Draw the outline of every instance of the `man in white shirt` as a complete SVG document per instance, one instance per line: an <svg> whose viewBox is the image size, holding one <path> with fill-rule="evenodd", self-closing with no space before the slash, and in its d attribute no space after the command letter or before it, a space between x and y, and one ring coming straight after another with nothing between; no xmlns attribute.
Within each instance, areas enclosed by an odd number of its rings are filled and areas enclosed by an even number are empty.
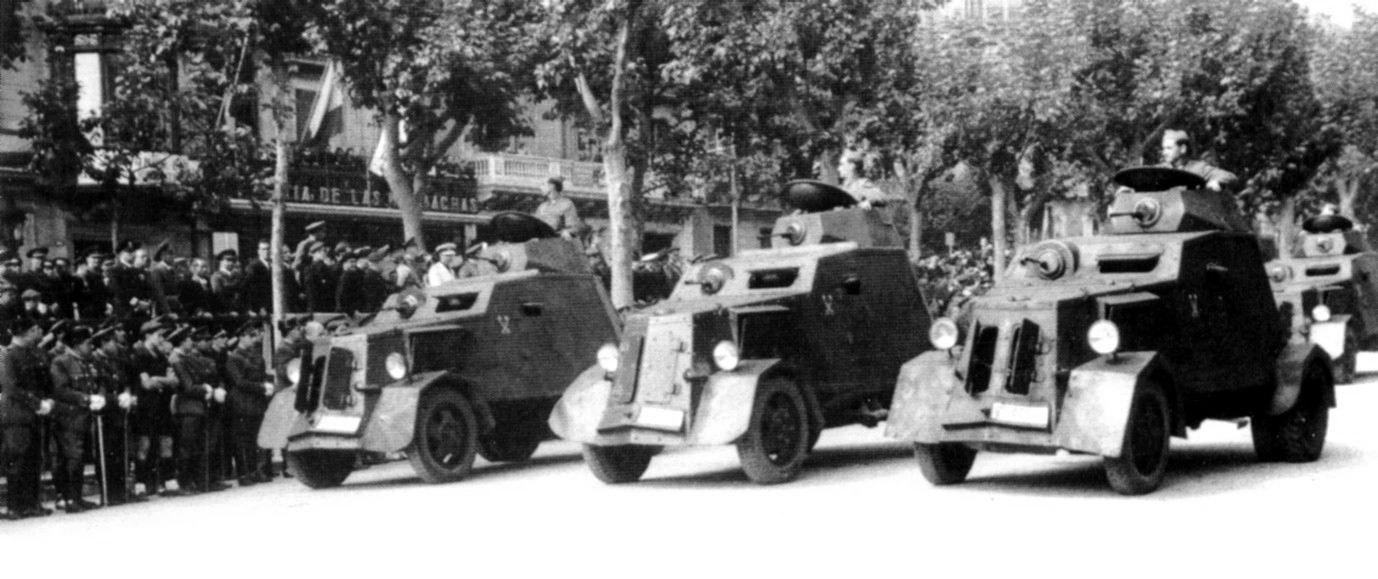
<svg viewBox="0 0 1378 579"><path fill-rule="evenodd" d="M435 287L456 279L452 266L457 254L457 246L453 243L443 243L435 248L437 258L436 263L432 264L427 273L426 278L427 287Z"/></svg>

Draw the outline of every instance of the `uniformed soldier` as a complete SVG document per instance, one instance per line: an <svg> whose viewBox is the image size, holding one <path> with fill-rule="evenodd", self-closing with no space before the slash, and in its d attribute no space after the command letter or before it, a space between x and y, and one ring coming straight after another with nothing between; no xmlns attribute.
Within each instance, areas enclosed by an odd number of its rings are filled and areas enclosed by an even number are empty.
<svg viewBox="0 0 1378 579"><path fill-rule="evenodd" d="M204 329L194 330L188 325L175 331L168 338L174 348L169 358L169 363L178 379L174 409L177 425L178 478L179 488L186 493L196 493L225 488L210 484L206 462L209 433L206 420L208 406L225 401L226 391L221 387L214 362L198 353L198 342L207 342L210 336Z"/></svg>
<svg viewBox="0 0 1378 579"><path fill-rule="evenodd" d="M214 362L219 385L226 389L226 399L211 405L207 408L208 450L209 464L211 465L210 478L213 483L220 483L224 481L233 468L233 462L236 452L233 447L233 438L230 434L230 418L227 406L230 386L227 364L231 334L224 329L212 330L208 328L203 333L211 335L209 340L197 343L199 353Z"/></svg>
<svg viewBox="0 0 1378 579"><path fill-rule="evenodd" d="M336 312L335 295L338 282L338 277L332 268L333 264L328 249L324 243L318 242L311 247L312 263L307 267L303 284L306 290L308 311L315 313Z"/></svg>
<svg viewBox="0 0 1378 579"><path fill-rule="evenodd" d="M67 332L63 340L66 350L52 361L51 370L54 398L60 402L54 413L54 438L57 444L54 479L60 495L65 501L65 510L69 513L80 513L100 506L83 498L84 458L86 438L91 427L92 412L100 412L107 404L107 398L100 390L92 358L94 348L91 342L92 332L89 328L78 326ZM55 476L60 469L62 477Z"/></svg>
<svg viewBox="0 0 1378 579"><path fill-rule="evenodd" d="M314 244L319 243L323 244L326 236L326 223L322 221L316 221L307 225L305 229L307 237L298 243L292 261L294 270L303 275L313 258Z"/></svg>
<svg viewBox="0 0 1378 579"><path fill-rule="evenodd" d="M360 311L367 311L366 291L364 271L360 266L360 262L364 262L370 249L365 246L351 250L341 257L342 268L336 291L336 303L339 311L349 314L353 314Z"/></svg>
<svg viewBox="0 0 1378 579"><path fill-rule="evenodd" d="M141 244L131 241L126 241L120 245L117 255L118 261L108 273L108 284L112 299L112 305L116 315L123 318L138 313L147 314L151 306L152 291L147 276L148 254Z"/></svg>
<svg viewBox="0 0 1378 579"><path fill-rule="evenodd" d="M275 390L275 385L266 372L261 354L262 342L262 332L258 325L252 323L240 328L238 345L226 358L226 369L229 376L229 408L240 470L239 485L244 486L270 481L269 471L272 467L265 459L265 453L257 447L256 438L270 399Z"/></svg>
<svg viewBox="0 0 1378 579"><path fill-rule="evenodd" d="M111 298L109 290L106 284L102 263L105 256L96 250L85 254L85 268L78 277L80 290L75 298L79 318L83 320L100 319L104 317L109 307Z"/></svg>
<svg viewBox="0 0 1378 579"><path fill-rule="evenodd" d="M1201 160L1191 158L1190 141L1188 134L1184 130L1170 129L1164 131L1161 150L1162 156L1161 166L1187 171L1195 174L1205 179L1207 188L1218 191L1224 188L1230 188L1237 184L1238 178L1232 173L1211 165Z"/></svg>
<svg viewBox="0 0 1378 579"><path fill-rule="evenodd" d="M128 372L129 368L124 360L115 326L109 326L95 333L91 340L95 348L93 359L102 388L108 399L113 399L115 404L107 405L100 415L104 439L105 471L103 475L109 495L109 504L116 505L144 500L134 496L128 483L129 461L129 433L130 412L137 402Z"/></svg>
<svg viewBox="0 0 1378 579"><path fill-rule="evenodd" d="M453 269L458 252L456 243L448 242L440 244L436 249L437 261L429 267L426 277L426 287L435 287L456 279Z"/></svg>
<svg viewBox="0 0 1378 579"><path fill-rule="evenodd" d="M390 294L392 289L385 278L382 271L382 261L389 251L390 247L387 244L370 252L360 263L363 274L364 297L365 303L364 311L375 312L379 310Z"/></svg>
<svg viewBox="0 0 1378 579"><path fill-rule="evenodd" d="M171 328L164 318L156 318L138 325L140 339L130 347L129 358L133 370L134 396L138 401L131 413L131 432L134 438L135 477L146 493L164 492L164 482L175 478L174 449L173 443L176 427L170 408L172 392L179 383L167 361L167 355L172 351L165 335Z"/></svg>
<svg viewBox="0 0 1378 579"><path fill-rule="evenodd" d="M304 324L307 318L284 318L279 325L279 329L282 339L274 351L273 362L275 392L290 388L292 384L287 374L288 364L294 359L303 357L310 347L310 342L306 336ZM285 449L279 449L284 459L283 477L292 477L286 467L285 456ZM270 471L270 477L274 474Z"/></svg>
<svg viewBox="0 0 1378 579"><path fill-rule="evenodd" d="M9 347L0 349L0 429L3 441L0 450L7 482L8 518L12 520L52 514L41 506L40 494L42 443L42 423L53 410L55 403L47 360L35 345L43 334L42 326L32 318L16 318L8 324L11 335Z"/></svg>

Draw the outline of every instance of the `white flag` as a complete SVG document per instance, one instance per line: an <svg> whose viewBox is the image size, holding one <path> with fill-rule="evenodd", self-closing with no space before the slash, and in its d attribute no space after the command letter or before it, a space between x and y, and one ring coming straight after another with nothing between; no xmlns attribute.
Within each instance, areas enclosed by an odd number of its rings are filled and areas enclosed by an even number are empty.
<svg viewBox="0 0 1378 579"><path fill-rule="evenodd" d="M331 60L327 65L322 77L321 87L313 102L305 133L302 137L304 141L311 141L317 137L327 114L331 112L340 110L343 106L343 89L340 85L341 78L340 67L337 61Z"/></svg>

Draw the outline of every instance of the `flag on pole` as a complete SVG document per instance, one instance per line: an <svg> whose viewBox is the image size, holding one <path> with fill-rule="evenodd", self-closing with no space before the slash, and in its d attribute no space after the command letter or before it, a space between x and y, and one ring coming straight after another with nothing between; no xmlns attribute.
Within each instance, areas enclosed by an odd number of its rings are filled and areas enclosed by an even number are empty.
<svg viewBox="0 0 1378 579"><path fill-rule="evenodd" d="M340 125L338 117L343 106L344 92L341 82L341 72L339 63L332 59L327 65L323 74L320 89L313 101L305 132L302 136L303 141L311 141L317 139L322 133L323 127L327 125L328 117L334 117L334 122L329 123L332 134L337 131Z"/></svg>
<svg viewBox="0 0 1378 579"><path fill-rule="evenodd" d="M369 172L380 176L384 175L384 169L383 152L385 144L384 133L380 128L379 138L368 167ZM407 136L406 129L406 124L404 120L398 122L398 133L397 140L399 152L405 145Z"/></svg>

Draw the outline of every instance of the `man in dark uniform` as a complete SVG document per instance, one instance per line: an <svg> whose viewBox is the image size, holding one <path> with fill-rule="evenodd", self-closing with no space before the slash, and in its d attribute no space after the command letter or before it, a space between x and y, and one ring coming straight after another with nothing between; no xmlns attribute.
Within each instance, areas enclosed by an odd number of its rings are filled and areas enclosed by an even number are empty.
<svg viewBox="0 0 1378 579"><path fill-rule="evenodd" d="M279 324L279 329L282 339L274 351L273 360L273 376L275 393L291 387L292 383L287 374L287 368L292 359L301 358L307 355L311 346L309 339L306 337L304 324L307 318L284 318ZM286 449L280 449L284 462L283 476L291 478L291 474L286 468ZM273 473L270 468L270 478Z"/></svg>
<svg viewBox="0 0 1378 579"><path fill-rule="evenodd" d="M240 329L237 347L227 355L226 370L229 377L229 407L240 472L239 482L241 487L271 480L268 474L271 465L265 461L264 452L257 447L257 434L275 387L267 373L261 356L262 346L261 330L257 324L250 323Z"/></svg>
<svg viewBox="0 0 1378 579"><path fill-rule="evenodd" d="M60 257L52 260L55 267L55 278L60 298L58 315L71 318L76 316L76 305L82 293L81 282L72 273L69 261L65 258ZM94 320L100 318L90 318Z"/></svg>
<svg viewBox="0 0 1378 579"><path fill-rule="evenodd" d="M308 236L297 244L293 257L293 269L303 274L313 258L313 247L316 242L324 243L326 236L326 223L322 221L316 221L306 226L305 231Z"/></svg>
<svg viewBox="0 0 1378 579"><path fill-rule="evenodd" d="M390 248L387 244L372 251L363 259L358 262L363 275L364 311L372 313L378 311L392 290L382 272L382 262Z"/></svg>
<svg viewBox="0 0 1378 579"><path fill-rule="evenodd" d="M101 319L106 315L111 298L109 290L106 284L102 263L104 255L97 251L93 251L85 255L85 267L77 277L80 289L75 298L77 305L78 316L84 320Z"/></svg>
<svg viewBox="0 0 1378 579"><path fill-rule="evenodd" d="M255 258L248 261L244 268L242 291L244 304L249 313L262 314L272 311L272 283L271 243L267 240L260 239L257 244Z"/></svg>
<svg viewBox="0 0 1378 579"><path fill-rule="evenodd" d="M242 276L238 268L238 255L236 251L230 249L223 251L216 256L218 268L210 277L212 297L216 305L215 312L220 313L237 313L241 311L242 305L241 297L242 285Z"/></svg>
<svg viewBox="0 0 1378 579"><path fill-rule="evenodd" d="M54 435L58 449L56 457L54 480L60 494L66 503L65 509L69 513L79 513L99 506L83 498L85 442L91 427L92 413L101 411L106 405L106 397L100 390L92 358L94 348L91 342L92 332L89 328L78 326L68 331L63 340L68 349L52 360L51 369L54 398L60 402L53 415ZM55 475L58 469L64 474L60 477Z"/></svg>
<svg viewBox="0 0 1378 579"><path fill-rule="evenodd" d="M209 337L203 329L195 331L189 326L173 331L168 340L174 347L169 363L178 379L174 412L177 422L178 481L180 489L187 494L219 489L209 483L205 462L206 458L208 432L206 422L207 409L212 404L225 399L226 392L220 385L214 362L198 353L197 342L207 341Z"/></svg>
<svg viewBox="0 0 1378 579"><path fill-rule="evenodd" d="M147 275L147 253L138 242L126 241L121 244L117 253L117 262L108 274L108 284L115 315L122 318L139 313L147 315L151 305L152 292Z"/></svg>
<svg viewBox="0 0 1378 579"><path fill-rule="evenodd" d="M23 263L14 252L6 249L7 250L0 250L0 277L16 287L20 287L23 285L21 268Z"/></svg>
<svg viewBox="0 0 1378 579"><path fill-rule="evenodd" d="M308 301L308 311L312 313L333 312L337 311L335 301L335 293L338 282L338 277L333 270L333 262L329 254L329 250L324 243L318 242L311 247L311 262L307 269L303 279Z"/></svg>
<svg viewBox="0 0 1378 579"><path fill-rule="evenodd" d="M232 470L235 453L232 436L228 434L231 427L228 409L228 400L231 384L226 366L230 348L230 333L222 328L218 330L207 330L203 333L212 334L208 341L197 342L198 352L215 363L219 384L226 392L225 399L209 406L207 410L207 426L209 430L208 447L211 481L222 483Z"/></svg>
<svg viewBox="0 0 1378 579"><path fill-rule="evenodd" d="M179 384L166 359L171 349L164 334L171 328L160 318L141 323L138 328L141 339L130 347L129 357L134 373L131 380L135 381L134 395L137 401L133 408L131 429L135 442L135 468L136 478L149 494L161 493L163 484L174 476L173 451L173 440L176 430L170 407L171 393Z"/></svg>
<svg viewBox="0 0 1378 579"><path fill-rule="evenodd" d="M157 245L152 255L152 262L148 270L148 279L153 299L154 315L164 315L172 312L172 305L177 296L176 278L172 265L173 254L169 249L170 243L167 239Z"/></svg>
<svg viewBox="0 0 1378 579"><path fill-rule="evenodd" d="M129 435L128 424L130 413L136 401L127 365L123 360L116 329L112 326L101 329L90 338L94 346L93 361L102 390L114 404L109 404L100 412L106 472L101 473L104 478L109 498L109 504L116 505L144 500L133 496L127 482L129 452L126 447Z"/></svg>
<svg viewBox="0 0 1378 579"><path fill-rule="evenodd" d="M45 357L36 346L44 331L36 320L25 318L11 320L9 330L12 335L9 348L0 348L0 425L3 437L0 454L3 460L8 490L8 518L12 520L52 514L40 504L42 430L41 423L52 411L55 404L49 370Z"/></svg>
<svg viewBox="0 0 1378 579"><path fill-rule="evenodd" d="M178 288L179 299L185 312L189 315L197 315L213 311L214 307L212 298L209 266L205 258L195 258L190 261L189 274L186 278L179 281Z"/></svg>
<svg viewBox="0 0 1378 579"><path fill-rule="evenodd" d="M343 266L336 292L336 299L338 310L347 314L352 314L363 311L370 311L369 307L365 271L361 264L366 262L371 249L367 247L361 247L351 251L348 255L342 258Z"/></svg>

